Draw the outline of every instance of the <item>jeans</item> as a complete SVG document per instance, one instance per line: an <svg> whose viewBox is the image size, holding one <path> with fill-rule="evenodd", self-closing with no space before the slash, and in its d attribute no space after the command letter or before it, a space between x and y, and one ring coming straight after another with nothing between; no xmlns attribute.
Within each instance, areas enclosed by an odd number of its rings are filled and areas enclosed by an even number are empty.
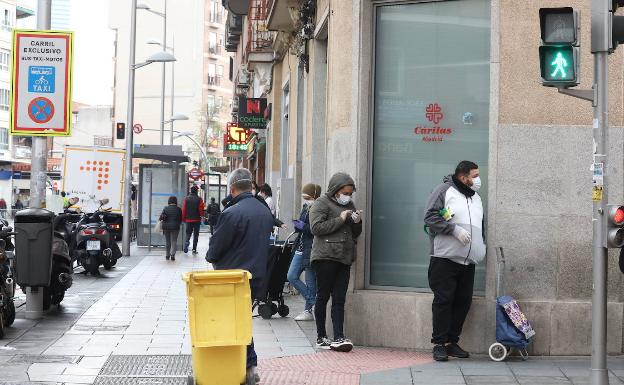
<svg viewBox="0 0 624 385"><path fill-rule="evenodd" d="M331 295L332 303L331 314L334 336L334 340L344 338L344 308L348 286L350 278L350 265L346 265L339 262L327 260L316 260L313 264L317 279L317 296L316 300L315 313L317 332L318 338L327 337L326 326L325 328L326 318L327 304Z"/></svg>
<svg viewBox="0 0 624 385"><path fill-rule="evenodd" d="M461 334L464 322L471 306L475 271L475 264L463 265L444 258L431 257L428 273L429 285L434 294L432 306L433 323L432 344L457 343Z"/></svg>
<svg viewBox="0 0 624 385"><path fill-rule="evenodd" d="M189 251L188 250L190 243L191 233L193 236L193 246L192 250L195 251L197 250L198 239L201 222L186 222L186 236L184 246L185 253Z"/></svg>
<svg viewBox="0 0 624 385"><path fill-rule="evenodd" d="M177 240L179 233L179 229L175 230L164 230L163 233L165 238L166 244L165 255L168 256L175 256L177 249Z"/></svg>
<svg viewBox="0 0 624 385"><path fill-rule="evenodd" d="M315 304L316 300L316 275L313 268L309 263L307 267L303 267L303 254L300 252L295 252L287 274L287 279L301 294L306 301L305 306L305 310L311 310ZM300 280L300 276L303 271L305 271L305 283Z"/></svg>

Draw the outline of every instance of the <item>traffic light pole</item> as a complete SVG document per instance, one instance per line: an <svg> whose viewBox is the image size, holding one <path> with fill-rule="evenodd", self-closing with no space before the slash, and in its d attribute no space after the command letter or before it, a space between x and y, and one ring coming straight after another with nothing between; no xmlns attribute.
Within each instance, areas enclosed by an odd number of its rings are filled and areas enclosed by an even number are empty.
<svg viewBox="0 0 624 385"><path fill-rule="evenodd" d="M593 158L594 181L592 218L593 222L593 284L592 307L592 342L591 373L590 377L592 385L609 385L607 366L606 332L607 324L607 243L606 239L607 223L606 217L608 196L607 169L608 112L608 57L610 45L609 39L610 35L610 0L592 0L591 34L592 44L591 50L594 56L594 68L593 133L594 151ZM596 178L596 167L603 170L601 178Z"/></svg>

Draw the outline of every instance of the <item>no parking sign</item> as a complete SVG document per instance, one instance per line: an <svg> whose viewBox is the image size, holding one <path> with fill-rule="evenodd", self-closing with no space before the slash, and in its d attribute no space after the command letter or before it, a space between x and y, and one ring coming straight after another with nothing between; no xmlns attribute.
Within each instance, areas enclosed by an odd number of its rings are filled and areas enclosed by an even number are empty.
<svg viewBox="0 0 624 385"><path fill-rule="evenodd" d="M13 44L10 123L11 134L15 135L58 136L71 136L71 91L73 32L14 30L13 37Z"/></svg>

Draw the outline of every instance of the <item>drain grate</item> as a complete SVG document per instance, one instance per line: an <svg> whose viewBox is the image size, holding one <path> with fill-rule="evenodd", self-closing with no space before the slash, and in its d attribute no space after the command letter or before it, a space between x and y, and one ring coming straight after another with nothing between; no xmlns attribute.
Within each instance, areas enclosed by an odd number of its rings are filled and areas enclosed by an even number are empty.
<svg viewBox="0 0 624 385"><path fill-rule="evenodd" d="M188 385L187 378L183 377L154 378L147 378L127 377L123 378L117 377L98 377L93 385L135 385L139 384L146 385Z"/></svg>
<svg viewBox="0 0 624 385"><path fill-rule="evenodd" d="M100 372L100 376L135 377L158 377L162 376L175 377L185 377L192 374L192 363L190 355L165 356L166 355L113 355L108 359Z"/></svg>
<svg viewBox="0 0 624 385"><path fill-rule="evenodd" d="M46 363L68 363L75 364L80 360L81 356L72 356L50 355L16 355L9 360L8 363L23 364Z"/></svg>

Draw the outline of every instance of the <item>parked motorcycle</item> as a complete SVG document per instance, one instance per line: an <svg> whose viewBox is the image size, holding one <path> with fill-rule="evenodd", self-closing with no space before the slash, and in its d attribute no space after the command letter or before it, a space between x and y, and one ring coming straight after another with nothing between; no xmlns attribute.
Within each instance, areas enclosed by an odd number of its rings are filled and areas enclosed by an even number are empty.
<svg viewBox="0 0 624 385"><path fill-rule="evenodd" d="M16 233L12 233L12 229L5 220L0 220L0 338L3 338L5 334L5 328L13 324L16 316L16 311L14 301L14 296L16 285L13 279L13 270L12 272L14 257L14 247L10 237Z"/></svg>
<svg viewBox="0 0 624 385"><path fill-rule="evenodd" d="M100 201L100 207L93 213L89 214L85 214L77 224L75 230L75 253L77 262L89 273L93 275L99 275L99 266L103 265L106 270L110 270L116 264L117 260L121 255L121 251L116 243L114 235L104 219L104 215L111 210L101 208L108 203L108 199L104 199Z"/></svg>

